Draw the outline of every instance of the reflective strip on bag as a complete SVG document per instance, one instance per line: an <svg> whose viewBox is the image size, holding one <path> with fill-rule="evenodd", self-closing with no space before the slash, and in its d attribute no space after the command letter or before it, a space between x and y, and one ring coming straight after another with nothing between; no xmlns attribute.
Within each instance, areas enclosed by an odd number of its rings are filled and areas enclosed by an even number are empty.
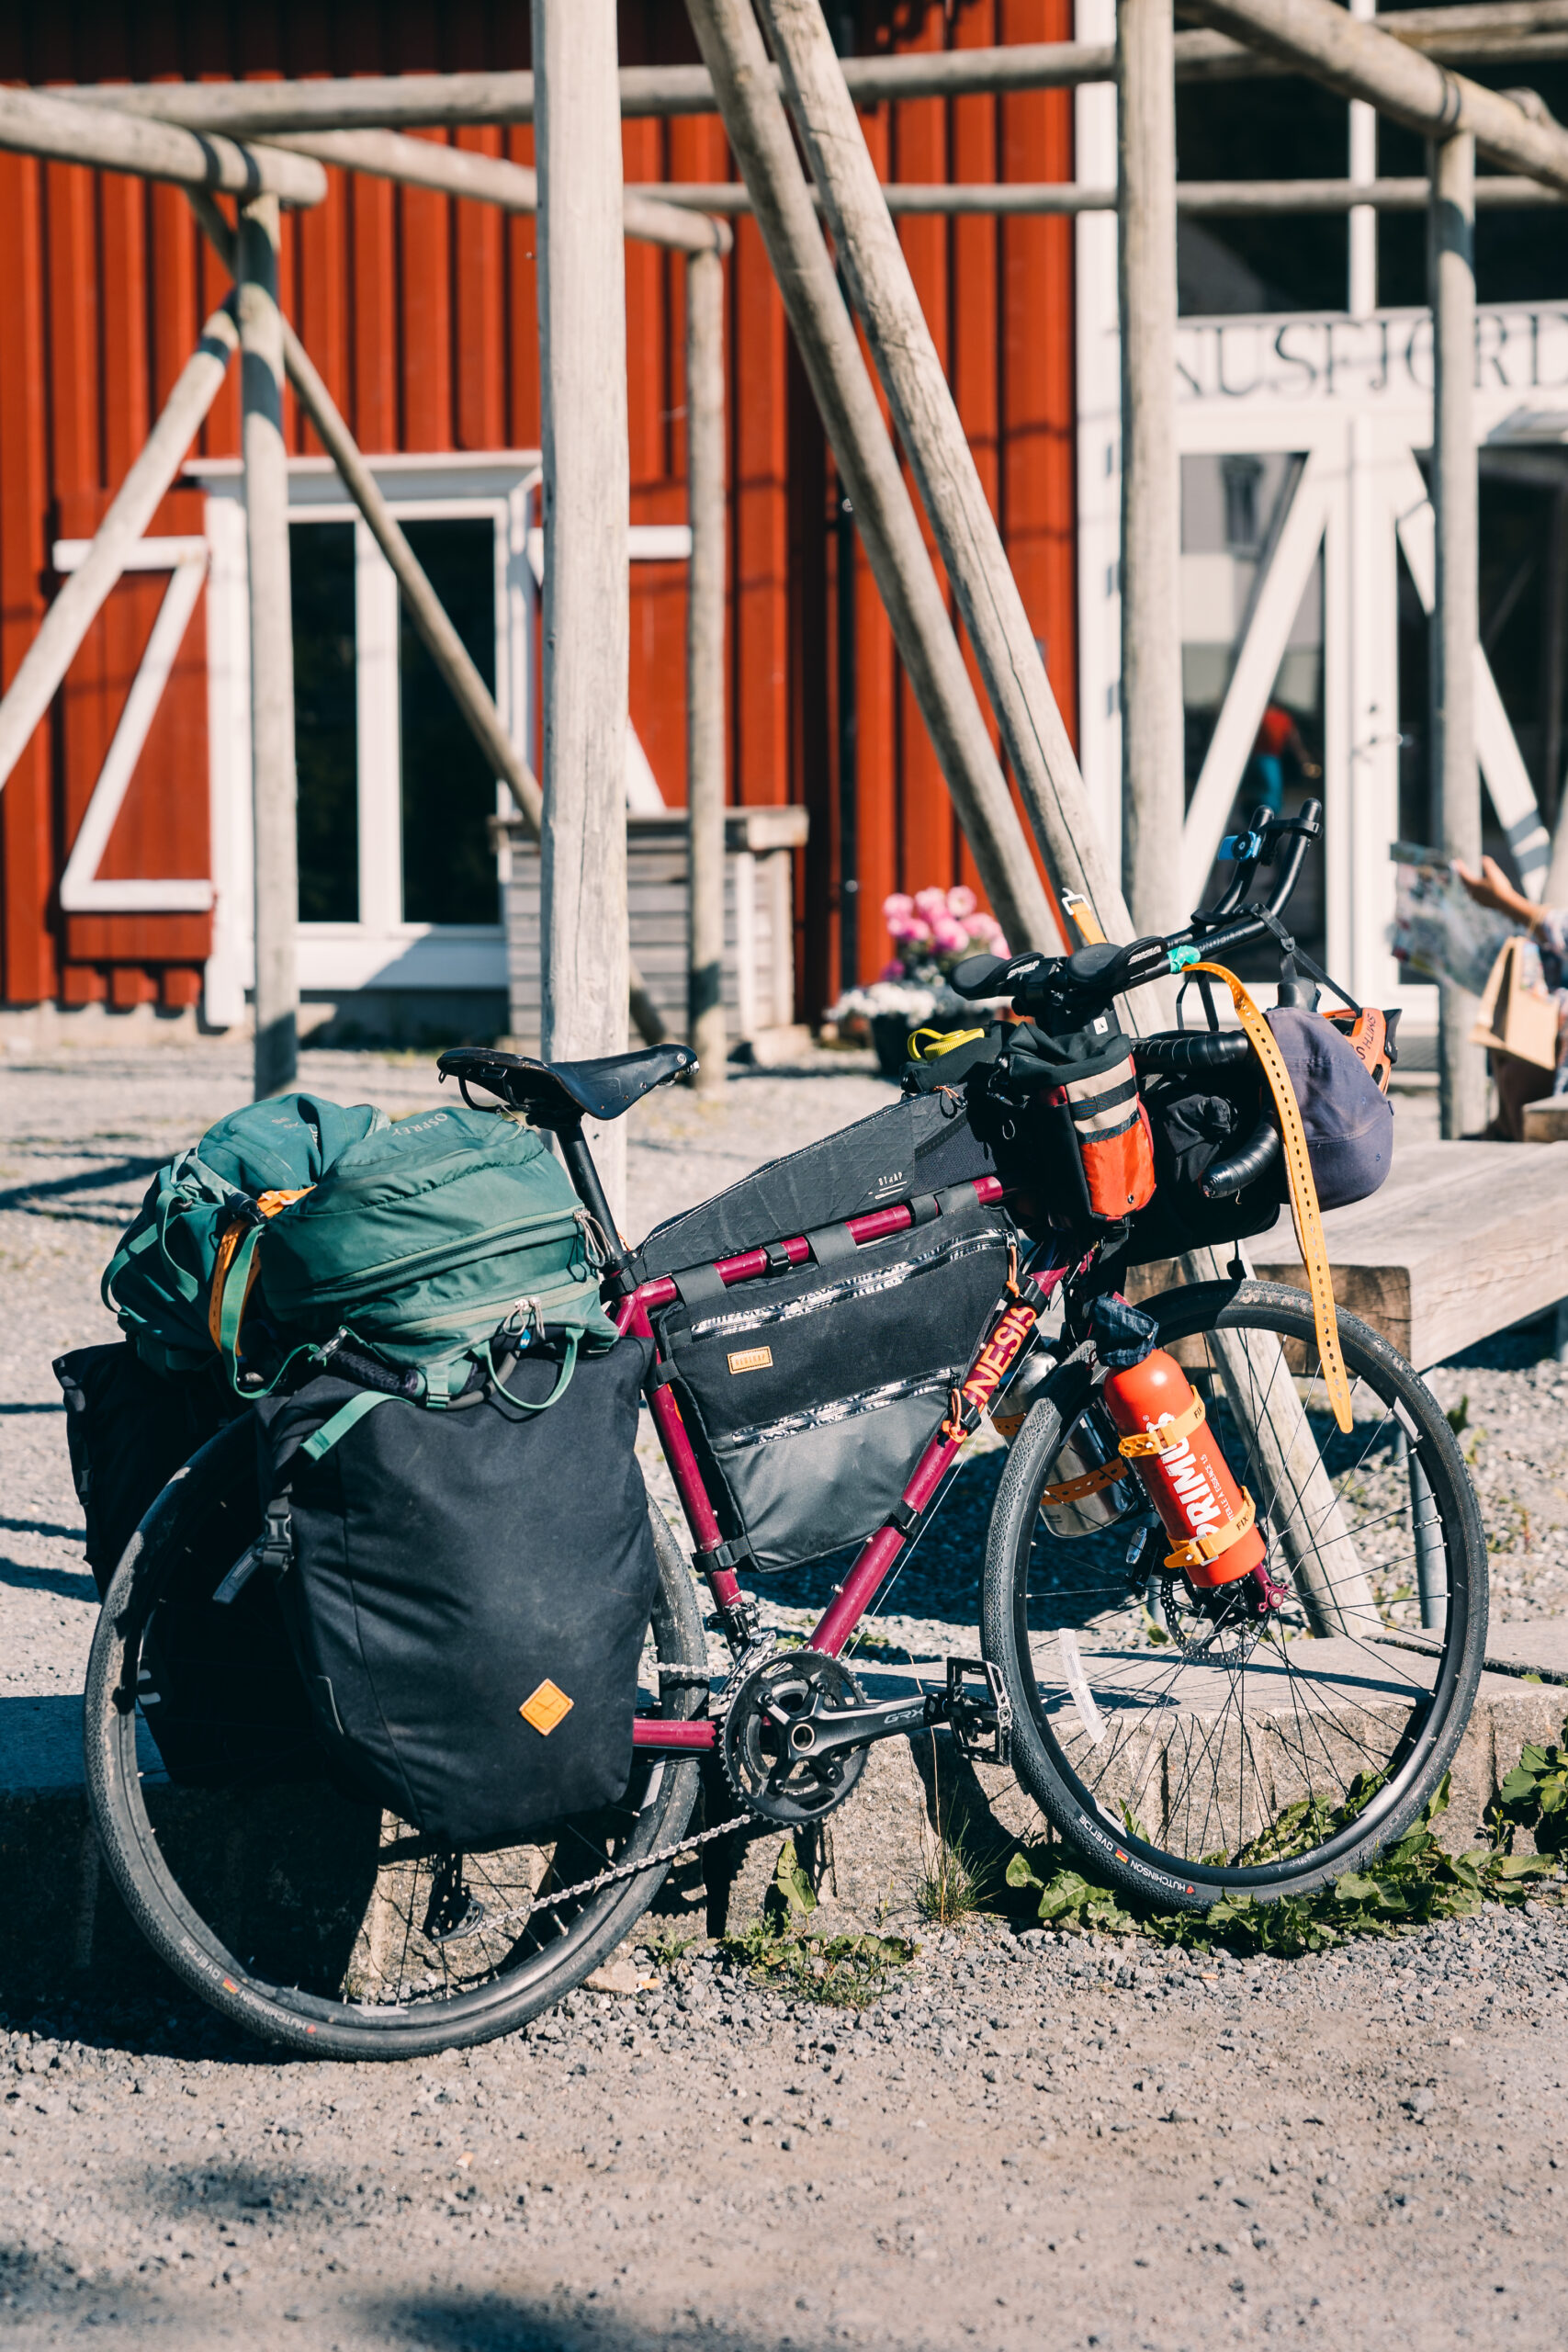
<svg viewBox="0 0 1568 2352"><path fill-rule="evenodd" d="M1116 1132L1124 1132L1135 1117L1139 1092L1131 1056L1109 1070L1091 1078L1069 1080L1065 1090L1077 1132L1085 1139L1102 1139ZM1124 1115L1128 1104L1134 1105L1133 1120Z"/></svg>

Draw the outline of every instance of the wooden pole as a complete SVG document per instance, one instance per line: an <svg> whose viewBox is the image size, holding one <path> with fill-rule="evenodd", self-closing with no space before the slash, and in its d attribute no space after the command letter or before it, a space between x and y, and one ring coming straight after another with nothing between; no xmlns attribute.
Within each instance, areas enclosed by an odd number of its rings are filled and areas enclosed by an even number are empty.
<svg viewBox="0 0 1568 2352"><path fill-rule="evenodd" d="M159 418L98 526L88 553L54 598L0 706L0 789L14 769L101 607L123 571L126 560L175 478L220 389L239 340L231 299L207 320L195 351L177 378Z"/></svg>
<svg viewBox="0 0 1568 2352"><path fill-rule="evenodd" d="M204 130L270 137L282 131L532 120L535 80L526 70L288 80L71 86L51 96ZM1020 43L914 53L878 52L843 60L844 75L857 104L1072 87L1115 78L1115 53L1110 45L1077 42ZM1528 65L1568 56L1568 21L1562 0L1479 0L1479 4L1403 10L1379 19L1379 29L1412 50L1448 62L1472 59ZM702 65L625 66L619 75L621 112L626 119L712 114L719 109L711 78ZM1174 59L1179 81L1276 77L1296 70L1291 62L1211 30L1178 34Z"/></svg>
<svg viewBox="0 0 1568 2352"><path fill-rule="evenodd" d="M976 658L1026 811L1058 889L1072 888L1090 901L1108 937L1127 936L1125 910L1018 588L880 187L818 0L758 0L849 290L861 319Z"/></svg>
<svg viewBox="0 0 1568 2352"><path fill-rule="evenodd" d="M262 196L242 209L238 239L238 289L251 658L250 693L254 888L254 1091L258 1099L288 1088L296 1076L298 991L296 944L298 905L293 670L287 455L282 434L283 338L277 299L279 211L276 197Z"/></svg>
<svg viewBox="0 0 1568 2352"><path fill-rule="evenodd" d="M1179 473L1175 419L1177 299L1175 105L1170 0L1118 0L1119 116L1119 251L1122 400L1122 882L1135 933L1167 933L1182 922L1180 847L1185 811L1184 750L1179 593Z"/></svg>
<svg viewBox="0 0 1568 2352"><path fill-rule="evenodd" d="M1562 701L1568 675L1568 482L1563 482L1552 495L1543 598L1540 666L1541 752L1539 794L1542 820L1553 831L1554 855L1546 888L1546 903L1562 905L1568 897L1568 867L1558 873L1558 843L1568 856L1568 837L1562 827L1563 767ZM1561 895L1552 896L1555 884Z"/></svg>
<svg viewBox="0 0 1568 2352"><path fill-rule="evenodd" d="M417 186L492 205L505 211L528 215L537 211L537 175L532 167L467 150L405 137L389 129L287 134L279 141L289 151L395 183ZM729 251L732 234L722 223L694 216L688 208L665 202L658 190L630 189L624 191L624 231L631 238L685 252Z"/></svg>
<svg viewBox="0 0 1568 2352"><path fill-rule="evenodd" d="M1475 742L1474 660L1479 637L1478 480L1475 436L1474 139L1463 131L1434 143L1429 222L1435 357L1433 499L1436 515L1436 586L1431 637L1435 829L1443 852L1478 871L1482 842L1480 782ZM1476 1013L1476 1000L1452 981L1439 982L1439 1101L1442 1135L1449 1139L1477 1131L1486 1121L1486 1080L1483 1052L1467 1042Z"/></svg>
<svg viewBox="0 0 1568 2352"><path fill-rule="evenodd" d="M1472 134L1490 161L1568 189L1568 132L1543 112L1536 117L1509 97L1468 80L1372 24L1358 22L1335 0L1191 0L1191 11L1211 26L1273 57L1350 99L1365 100L1404 127L1439 141L1460 132Z"/></svg>
<svg viewBox="0 0 1568 2352"><path fill-rule="evenodd" d="M1382 211L1426 211L1430 185L1424 176L1364 180L1355 178L1221 182L1180 181L1175 188L1178 215L1244 218L1254 215L1337 215ZM1058 217L1116 210L1119 199L1116 187L1064 182L945 183L881 182L886 208L893 216ZM752 209L750 193L741 183L647 184L643 193L659 193L669 204L714 216L745 216ZM1568 200L1564 194L1527 177L1498 175L1477 180L1479 209L1548 209Z"/></svg>
<svg viewBox="0 0 1568 2352"><path fill-rule="evenodd" d="M544 483L544 820L541 847L543 1051L547 1058L570 1059L615 1054L625 1047L628 953L625 800L629 650L629 481L621 146L615 0L532 0L536 159L539 176L538 297ZM612 1213L624 1217L626 1154L624 1121L589 1131Z"/></svg>
<svg viewBox="0 0 1568 2352"><path fill-rule="evenodd" d="M294 205L312 206L325 200L327 178L319 163L272 148L250 149L237 146L227 137L198 133L156 118L157 107L138 113L99 105L88 112L72 96L0 85L0 149L233 194L245 200L262 193L273 193Z"/></svg>
<svg viewBox="0 0 1568 2352"><path fill-rule="evenodd" d="M1015 946L1051 944L1055 927L986 727L815 215L787 119L771 78L750 0L688 0L688 12L719 97L727 135L752 197L757 220L802 359L908 678L991 904Z"/></svg>
<svg viewBox="0 0 1568 2352"><path fill-rule="evenodd" d="M687 681L689 883L688 1039L699 1057L697 1086L705 1093L721 1092L725 1083L727 1046L723 988L726 748L724 659L726 608L725 390L722 262L712 253L691 256L686 266L688 474L692 548L688 579Z"/></svg>

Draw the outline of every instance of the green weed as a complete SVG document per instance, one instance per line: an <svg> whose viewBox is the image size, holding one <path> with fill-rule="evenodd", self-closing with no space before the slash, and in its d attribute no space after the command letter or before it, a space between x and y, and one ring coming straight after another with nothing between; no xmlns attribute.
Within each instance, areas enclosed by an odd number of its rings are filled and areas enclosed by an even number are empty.
<svg viewBox="0 0 1568 2352"><path fill-rule="evenodd" d="M1566 1721L1559 1746L1527 1746L1486 1817L1492 1846L1452 1856L1439 1844L1433 1827L1450 1805L1450 1781L1447 1774L1418 1820L1391 1849L1365 1871L1347 1872L1320 1891L1258 1901L1244 1894L1226 1894L1205 1911L1165 1913L1106 1884L1058 1848L1025 1848L1012 1855L1004 1876L1014 1893L1037 1894L1036 1917L1043 1923L1073 1932L1135 1933L1169 1946L1293 1957L1330 1948L1356 1936L1392 1936L1438 1919L1473 1916L1487 1902L1517 1906L1533 1896L1568 1900L1557 1859L1568 1851L1568 1725ZM1377 1781L1363 1775L1339 1810L1306 1801L1285 1809L1241 1857L1249 1863L1285 1860L1313 1849L1356 1817L1376 1790ZM1537 1854L1515 1855L1513 1843L1521 1828L1533 1834Z"/></svg>

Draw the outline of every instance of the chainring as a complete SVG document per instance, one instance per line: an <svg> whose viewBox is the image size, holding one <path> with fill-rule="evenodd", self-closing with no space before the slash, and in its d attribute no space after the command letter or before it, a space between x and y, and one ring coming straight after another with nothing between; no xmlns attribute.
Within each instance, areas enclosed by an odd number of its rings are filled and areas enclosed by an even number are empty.
<svg viewBox="0 0 1568 2352"><path fill-rule="evenodd" d="M720 1736L720 1762L729 1787L739 1801L765 1819L791 1826L815 1822L842 1804L852 1792L864 1768L867 1751L864 1746L818 1756L796 1754L791 1744L792 1730L815 1716L866 1702L856 1679L836 1658L808 1649L772 1654L742 1676L726 1707Z"/></svg>

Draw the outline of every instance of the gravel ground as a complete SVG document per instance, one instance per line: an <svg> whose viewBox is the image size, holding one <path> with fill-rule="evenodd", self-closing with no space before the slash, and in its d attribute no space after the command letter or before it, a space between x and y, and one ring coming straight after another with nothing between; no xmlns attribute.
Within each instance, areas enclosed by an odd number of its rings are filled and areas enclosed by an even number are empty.
<svg viewBox="0 0 1568 2352"><path fill-rule="evenodd" d="M1150 1946L1017 1935L994 1918L932 1939L859 2013L753 1984L735 1958L702 1949L640 1961L626 1995L581 1993L525 2034L467 2055L373 2069L277 2063L183 1999L115 2006L116 1988L0 2025L0 2331L29 2346L85 2332L178 2345L476 2347L894 2345L1178 2347L1312 2340L1355 2346L1562 2346L1568 1919L1539 1906L1291 1964L1187 1959ZM207 1046L14 1055L0 1076L0 1407L6 1629L0 1694L77 1691L93 1615L50 1358L109 1332L96 1277L155 1162L247 1094L244 1055ZM1499 1617L1561 1612L1568 1591L1567 1376L1531 1334L1506 1336L1435 1375L1464 1428L1495 1546ZM665 1096L633 1114L632 1220L640 1229L774 1152L889 1099L865 1066L823 1057L803 1074L747 1076L719 1109ZM886 1631L931 1617L969 1626L997 1458L978 1458L895 1589ZM302 1084L402 1109L431 1097L427 1059L309 1055ZM797 1623L834 1579L831 1563L770 1585L769 1608Z"/></svg>
<svg viewBox="0 0 1568 2352"><path fill-rule="evenodd" d="M581 2346L1035 2346L1193 2352L1206 2346L1561 2346L1568 2160L1568 1926L1537 1910L1287 1965L1006 1933L991 1922L938 1938L861 2013L754 1988L736 1962L706 1951L645 1971L650 1989L625 1998L581 1992L524 2035L464 2056L378 2068L276 2064L190 2008L72 2010L0 2040L0 2326L23 2345L152 2336L163 2344L535 2352Z"/></svg>

